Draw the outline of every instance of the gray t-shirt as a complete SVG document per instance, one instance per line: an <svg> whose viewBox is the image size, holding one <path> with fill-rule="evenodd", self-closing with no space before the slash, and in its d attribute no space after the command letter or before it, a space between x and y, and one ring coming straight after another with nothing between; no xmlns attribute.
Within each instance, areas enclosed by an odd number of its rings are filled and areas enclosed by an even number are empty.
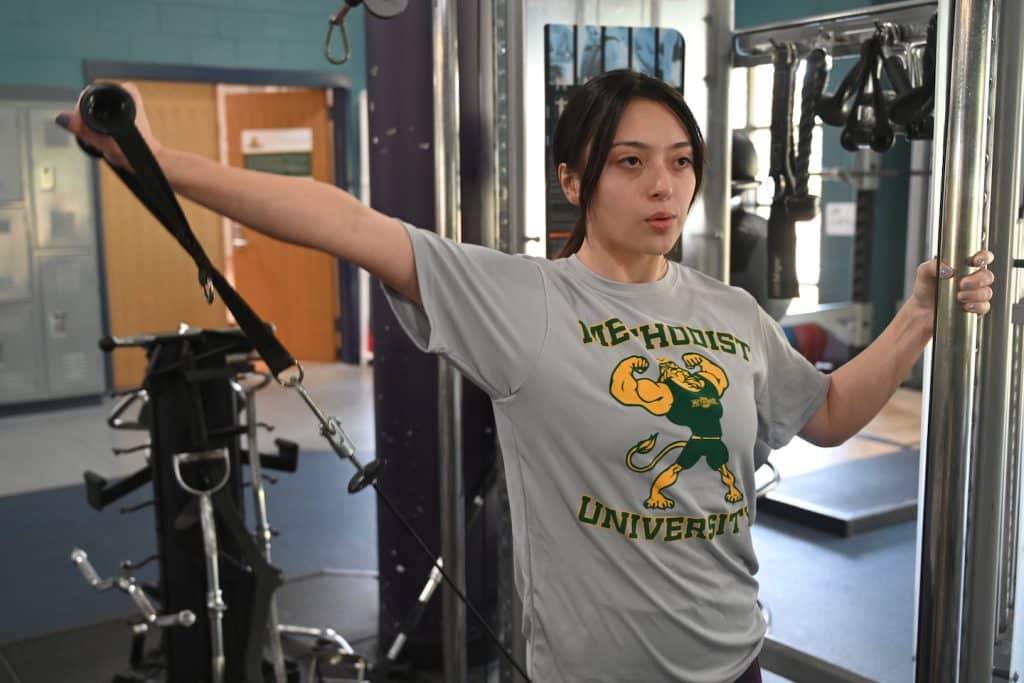
<svg viewBox="0 0 1024 683"><path fill-rule="evenodd" d="M516 584L523 602L528 674L537 682L685 681L695 683L722 683L736 679L759 653L766 627L757 608L757 563L750 534L755 498L753 447L757 436L776 449L791 440L825 399L829 382L788 344L780 328L747 294L675 262L658 282L635 284L612 282L593 273L576 256L551 262L443 240L431 232L406 225L413 242L422 308L389 291L389 300L403 328L423 351L444 355L491 397L507 476L514 546Z"/></svg>

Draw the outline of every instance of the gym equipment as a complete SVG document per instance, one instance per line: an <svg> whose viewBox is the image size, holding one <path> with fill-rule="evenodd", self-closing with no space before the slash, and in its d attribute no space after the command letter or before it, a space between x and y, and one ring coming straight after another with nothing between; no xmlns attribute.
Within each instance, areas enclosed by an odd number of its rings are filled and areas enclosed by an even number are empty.
<svg viewBox="0 0 1024 683"><path fill-rule="evenodd" d="M71 554L71 561L76 565L87 582L100 593L116 588L128 594L144 617L144 624L163 628L175 626L190 627L195 623L196 619L194 612L186 609L173 614L160 615L149 600L144 590L129 573L130 562L122 563L122 571L118 576L102 580L89 560L86 551L75 548Z"/></svg>
<svg viewBox="0 0 1024 683"><path fill-rule="evenodd" d="M889 116L893 122L905 126L908 139L929 139L933 138L934 120L933 112L934 106L937 15L933 15L929 23L926 44L922 58L923 79L920 85L914 86L913 79L908 77L902 83L898 73L903 67L901 60L887 59L887 72L896 89L896 96L889 107Z"/></svg>
<svg viewBox="0 0 1024 683"><path fill-rule="evenodd" d="M382 662L378 662L377 667L386 669L394 665L405 645L409 633L413 631L422 619L431 599L442 579L441 570L444 561L439 556L431 569L427 580L414 606L403 622L387 650ZM498 479L497 462L485 474L470 502L471 509L467 516L466 528L467 534L474 528L484 507L484 500Z"/></svg>
<svg viewBox="0 0 1024 683"><path fill-rule="evenodd" d="M258 391L268 386L271 378L268 374L263 374L259 383L243 387L240 383L233 382L232 387L244 403L246 416L247 438L247 450L255 512L257 516L257 537L263 557L269 564L271 561L271 543L272 531L269 523L263 479L261 458L258 446L258 437L259 425L256 414L255 395ZM276 601L272 597L270 605L267 625L271 664L276 683L284 683L287 677L284 657L280 640ZM298 453L296 448L292 453Z"/></svg>
<svg viewBox="0 0 1024 683"><path fill-rule="evenodd" d="M223 488L227 482L230 474L229 456L225 448L215 450L173 455L172 461L175 478L182 489L196 496L199 502L199 512L206 570L206 605L209 621L212 663L211 667L213 683L223 683L225 671L225 652L223 630L223 614L226 609L222 594L219 573L219 556L216 530L211 496ZM222 465L222 474L205 488L198 488L186 483L181 470L183 464L196 463L208 465L219 461Z"/></svg>
<svg viewBox="0 0 1024 683"><path fill-rule="evenodd" d="M389 19L403 12L408 4L408 0L345 0L339 9L328 18L328 28L324 43L323 51L326 59L332 64L339 65L346 63L350 56L350 47L344 23L347 15L352 9L360 4L365 4L367 11L378 18ZM343 44L343 55L340 59L332 56L330 47L332 34L335 27L339 29Z"/></svg>
<svg viewBox="0 0 1024 683"><path fill-rule="evenodd" d="M759 502L759 511L798 522L805 525L845 537L915 519L917 514L917 488L919 457L917 450L903 450L831 466L809 473L785 478Z"/></svg>
<svg viewBox="0 0 1024 683"><path fill-rule="evenodd" d="M120 429L145 427L150 433L148 477L141 472L127 479L137 486L146 479L153 480L160 582L150 593L168 614L188 610L197 618L192 628L167 631L162 639L162 657L169 682L260 680L265 633L263 628L273 593L281 583L279 572L263 560L240 516L241 468L237 438L243 431L237 424L237 406L229 382L238 372L246 370L248 363L231 360L252 351L247 339L237 331L203 331L184 327L176 334L104 340L102 347L111 350L124 346L145 346L149 359L144 388L132 392L115 407L107 421ZM94 473L86 473L86 491L95 508L107 505L132 489L123 481L110 488ZM137 627L132 652L132 668L139 669L145 631ZM127 406L142 401L141 417L134 422L123 419Z"/></svg>
<svg viewBox="0 0 1024 683"><path fill-rule="evenodd" d="M731 172L731 194L735 196L744 190L753 189L758 185L759 162L756 151L748 136L741 131L735 130L732 133Z"/></svg>
<svg viewBox="0 0 1024 683"><path fill-rule="evenodd" d="M134 123L135 111L134 100L124 89L112 84L90 85L82 94L79 107L85 124L95 131L112 136L117 142L134 170L133 174L118 168L113 169L118 176L185 249L197 266L199 283L208 302L216 290L241 327L238 337L259 353L278 383L297 392L320 424L320 433L339 457L353 464L357 472L347 486L350 494L372 485L377 492L379 500L385 504L432 562L436 556L376 483L383 462L376 460L364 466L355 456L355 448L338 419L326 416L302 385L304 374L302 365L293 359L271 330L248 305L212 264L193 234L163 173ZM524 678L529 680L522 668L493 632L481 614L473 607L444 570L437 569L478 621L490 638ZM173 354L176 371L196 361L186 352ZM251 562L269 567L247 536ZM260 633L268 615L265 610L252 625ZM297 372L284 380L279 376L294 366ZM224 509L219 503L223 497L219 493L213 502L219 513ZM180 449L174 452L209 450L205 443L200 448ZM83 150L96 157L98 151L83 144ZM241 527L236 515L228 526ZM262 607L269 611L270 593ZM230 436L239 433L236 429L226 430ZM257 680L257 675L251 673L250 680Z"/></svg>
<svg viewBox="0 0 1024 683"><path fill-rule="evenodd" d="M830 58L824 46L817 46L806 57L806 71L801 96L801 114L798 126L797 148L793 164L793 173L795 185L793 195L787 200L787 209L790 217L795 221L808 221L816 217L820 212L819 198L809 194L808 187L810 173L809 168L813 132L815 125L815 106L821 97L830 69Z"/></svg>
<svg viewBox="0 0 1024 683"><path fill-rule="evenodd" d="M795 219L790 213L790 207L795 191L795 183L792 165L793 138L792 133L794 73L797 53L795 44L790 43L778 43L773 54L774 76L772 97L770 175L775 188L768 225L767 245L768 259L768 298L781 299L800 296L796 273L796 240Z"/></svg>

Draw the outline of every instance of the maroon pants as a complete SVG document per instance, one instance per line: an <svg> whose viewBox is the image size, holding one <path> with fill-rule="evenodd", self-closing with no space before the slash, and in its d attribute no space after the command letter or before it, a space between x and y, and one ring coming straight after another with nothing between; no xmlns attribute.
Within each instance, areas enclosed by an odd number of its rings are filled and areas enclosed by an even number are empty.
<svg viewBox="0 0 1024 683"><path fill-rule="evenodd" d="M761 671L758 659L755 659L750 666L734 683L762 683Z"/></svg>

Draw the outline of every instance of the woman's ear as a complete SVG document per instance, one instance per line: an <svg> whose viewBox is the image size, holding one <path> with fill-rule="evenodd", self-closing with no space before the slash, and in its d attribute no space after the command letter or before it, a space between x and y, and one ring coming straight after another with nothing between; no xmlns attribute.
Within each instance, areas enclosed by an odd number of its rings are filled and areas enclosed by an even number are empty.
<svg viewBox="0 0 1024 683"><path fill-rule="evenodd" d="M566 163L559 163L558 170L559 181L562 191L569 203L575 206L579 206L580 201L579 197L580 189L579 177L576 173L570 170Z"/></svg>

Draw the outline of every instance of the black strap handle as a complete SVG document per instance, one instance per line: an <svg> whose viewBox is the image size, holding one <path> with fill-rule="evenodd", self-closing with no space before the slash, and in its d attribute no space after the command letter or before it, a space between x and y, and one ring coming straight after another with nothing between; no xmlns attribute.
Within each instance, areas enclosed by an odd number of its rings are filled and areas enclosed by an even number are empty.
<svg viewBox="0 0 1024 683"><path fill-rule="evenodd" d="M797 147L794 165L794 178L795 186L794 195L789 198L787 208L792 219L796 221L812 220L819 212L819 199L815 196L810 195L808 190L810 157L814 130L816 123L816 108L829 74L829 61L828 54L824 48L819 47L812 50L807 56L805 75L801 95L801 113L798 129Z"/></svg>
<svg viewBox="0 0 1024 683"><path fill-rule="evenodd" d="M796 62L796 47L791 43L781 43L776 46L773 56L774 73L773 84L771 125L770 175L775 182L775 195L792 194L794 187L793 181L792 160L793 141L792 128L794 90L794 73Z"/></svg>
<svg viewBox="0 0 1024 683"><path fill-rule="evenodd" d="M792 166L793 160L793 114L794 74L797 52L793 43L781 43L776 46L773 58L774 69L771 129L771 159L770 174L776 186L769 219L767 239L768 269L768 297L778 299L798 297L798 285L795 266L796 261L795 252L796 243L795 224L789 212L788 202L795 190Z"/></svg>
<svg viewBox="0 0 1024 683"><path fill-rule="evenodd" d="M116 167L112 168L125 184L188 253L197 266L199 280L208 301L212 301L212 289L216 291L275 376L295 365L294 359L265 323L212 264L192 230L162 170L135 124L135 105L131 95L121 87L111 84L89 86L82 94L79 107L85 124L95 131L115 138L132 167L134 174ZM87 145L82 145L85 151L95 156L99 153Z"/></svg>

